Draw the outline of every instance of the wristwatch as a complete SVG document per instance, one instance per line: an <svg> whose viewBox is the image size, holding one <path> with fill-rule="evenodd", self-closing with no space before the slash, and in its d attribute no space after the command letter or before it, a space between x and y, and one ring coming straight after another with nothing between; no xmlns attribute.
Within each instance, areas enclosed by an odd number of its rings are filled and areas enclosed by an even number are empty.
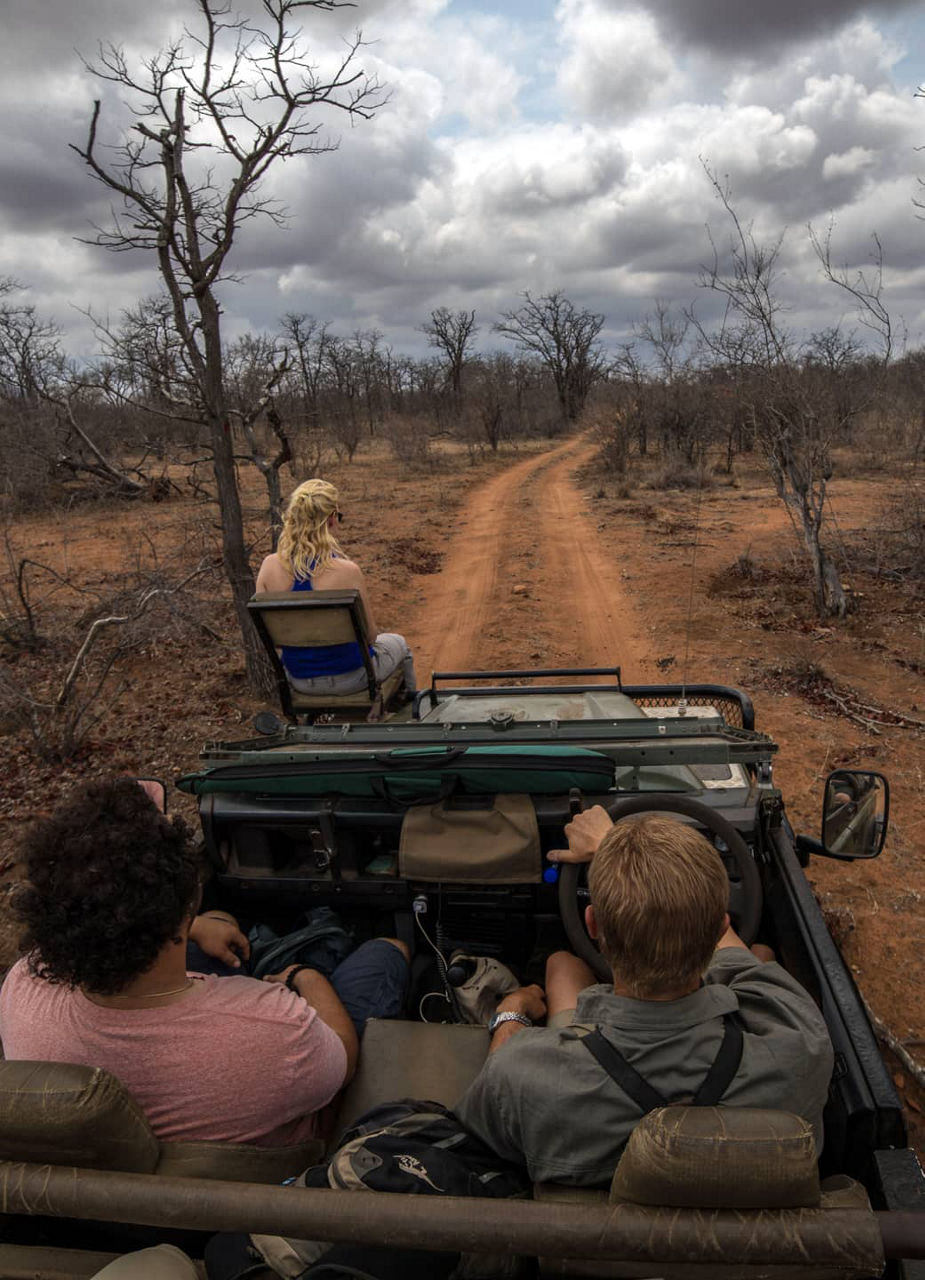
<svg viewBox="0 0 925 1280"><path fill-rule="evenodd" d="M528 1028L534 1025L532 1020L525 1014L513 1011L501 1011L494 1014L489 1021L488 1026L489 1033L493 1035L496 1030L502 1025L509 1022L516 1022Z"/></svg>

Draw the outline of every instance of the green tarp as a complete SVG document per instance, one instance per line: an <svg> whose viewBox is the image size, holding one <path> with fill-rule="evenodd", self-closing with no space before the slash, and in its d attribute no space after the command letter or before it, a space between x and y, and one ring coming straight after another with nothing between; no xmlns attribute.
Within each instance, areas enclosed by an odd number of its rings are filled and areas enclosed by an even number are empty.
<svg viewBox="0 0 925 1280"><path fill-rule="evenodd" d="M588 749L559 746L530 747L514 746L455 748L408 748L362 755L345 754L304 761L282 760L256 764L219 766L181 777L176 785L187 794L231 793L282 796L343 796L387 799L399 803L412 803L451 794L483 794L516 793L542 795L566 794L573 786L590 793L606 791L613 783L615 765L605 754Z"/></svg>

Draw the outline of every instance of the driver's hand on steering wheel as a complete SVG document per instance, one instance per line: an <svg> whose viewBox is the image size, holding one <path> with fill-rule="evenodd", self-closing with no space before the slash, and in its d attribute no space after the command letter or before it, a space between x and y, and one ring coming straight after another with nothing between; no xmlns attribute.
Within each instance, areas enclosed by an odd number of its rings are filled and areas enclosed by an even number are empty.
<svg viewBox="0 0 925 1280"><path fill-rule="evenodd" d="M567 849L552 850L547 854L549 862L561 862L582 863L591 861L601 841L614 824L606 810L601 805L596 805L591 808L576 814L564 828L564 832L568 845Z"/></svg>

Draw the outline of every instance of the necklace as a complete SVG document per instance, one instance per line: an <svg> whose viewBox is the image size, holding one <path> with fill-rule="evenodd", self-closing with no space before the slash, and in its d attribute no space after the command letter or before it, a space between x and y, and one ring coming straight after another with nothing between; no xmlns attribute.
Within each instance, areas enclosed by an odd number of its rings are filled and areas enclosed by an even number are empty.
<svg viewBox="0 0 925 1280"><path fill-rule="evenodd" d="M184 992L193 986L193 978L188 978L184 986L169 990L144 994L122 995L111 995L109 999L122 1000L151 999L168 996Z"/></svg>

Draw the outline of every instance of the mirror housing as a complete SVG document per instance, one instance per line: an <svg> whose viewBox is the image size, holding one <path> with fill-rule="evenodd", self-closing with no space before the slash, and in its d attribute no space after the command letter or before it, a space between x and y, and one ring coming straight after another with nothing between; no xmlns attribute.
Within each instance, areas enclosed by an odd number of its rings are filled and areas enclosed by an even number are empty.
<svg viewBox="0 0 925 1280"><path fill-rule="evenodd" d="M136 778L137 783L146 793L161 813L167 814L167 788L165 783L159 779L149 778Z"/></svg>
<svg viewBox="0 0 925 1280"><path fill-rule="evenodd" d="M889 784L885 776L877 771L866 770L838 769L829 774L825 784L820 848L813 851L829 857L844 860L872 859L878 856L884 845L889 817Z"/></svg>

